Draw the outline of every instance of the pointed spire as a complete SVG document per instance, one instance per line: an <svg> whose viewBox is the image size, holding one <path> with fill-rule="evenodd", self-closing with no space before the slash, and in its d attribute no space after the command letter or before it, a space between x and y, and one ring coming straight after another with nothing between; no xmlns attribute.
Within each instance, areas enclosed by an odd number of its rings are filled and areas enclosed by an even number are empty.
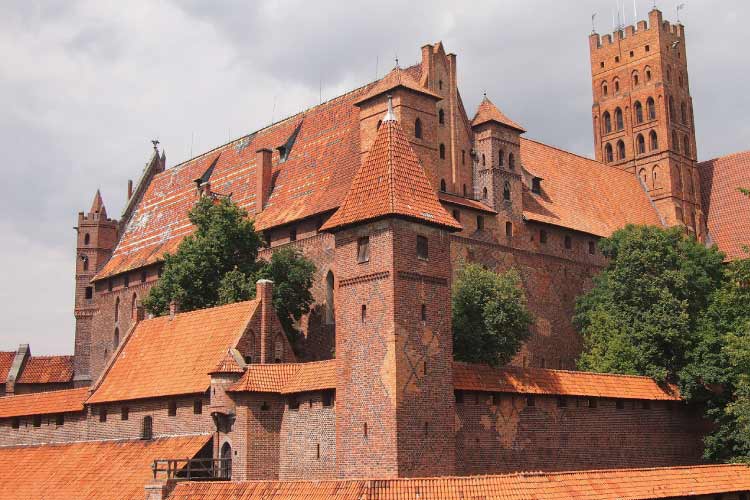
<svg viewBox="0 0 750 500"><path fill-rule="evenodd" d="M90 211L90 213L99 213L104 207L103 200L101 196L99 188L98 190L97 188Z"/></svg>
<svg viewBox="0 0 750 500"><path fill-rule="evenodd" d="M400 125L390 109L378 130L376 138L365 161L355 175L348 193L337 211L323 226L321 230L333 230L386 217L401 217L455 231L463 228L442 206L434 189Z"/></svg>
<svg viewBox="0 0 750 500"><path fill-rule="evenodd" d="M391 121L396 121L396 118L393 110L392 101L392 97L390 94L387 96L388 100L388 105L386 114L383 119L382 121L384 122Z"/></svg>
<svg viewBox="0 0 750 500"><path fill-rule="evenodd" d="M484 93L484 97L478 108L476 113L471 123L473 127L479 125L493 121L506 126L517 130L523 133L526 130L517 123L509 118L496 107Z"/></svg>

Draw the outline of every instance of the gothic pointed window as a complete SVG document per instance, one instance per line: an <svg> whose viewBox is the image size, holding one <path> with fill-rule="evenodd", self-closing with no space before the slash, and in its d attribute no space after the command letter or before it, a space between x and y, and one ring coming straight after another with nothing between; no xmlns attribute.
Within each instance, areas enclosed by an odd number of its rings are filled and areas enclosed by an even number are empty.
<svg viewBox="0 0 750 500"><path fill-rule="evenodd" d="M655 165L652 170L652 185L654 189L660 188L661 187L660 178L660 170L658 165Z"/></svg>
<svg viewBox="0 0 750 500"><path fill-rule="evenodd" d="M619 94L620 88L620 84L618 79L615 79L614 82L614 91L615 95Z"/></svg>
<svg viewBox="0 0 750 500"><path fill-rule="evenodd" d="M422 138L422 125L421 121L418 117L415 121L414 131L415 138Z"/></svg>
<svg viewBox="0 0 750 500"><path fill-rule="evenodd" d="M446 192L447 188L446 187L446 183L445 179L441 179L440 184L440 191L442 192Z"/></svg>
<svg viewBox="0 0 750 500"><path fill-rule="evenodd" d="M118 347L120 338L119 332L119 328L117 327L115 327L113 338L113 345L116 349Z"/></svg>
<svg viewBox="0 0 750 500"><path fill-rule="evenodd" d="M647 115L649 120L653 120L656 119L656 113L655 102L653 98L649 97L647 101Z"/></svg>
<svg viewBox="0 0 750 500"><path fill-rule="evenodd" d="M635 122L639 124L643 122L643 109L642 105L639 100L634 103L635 118Z"/></svg>
<svg viewBox="0 0 750 500"><path fill-rule="evenodd" d="M515 167L515 160L514 155L513 153L509 153L508 158L509 167L512 171Z"/></svg>
<svg viewBox="0 0 750 500"><path fill-rule="evenodd" d="M445 114L443 109L440 109L438 113L439 124L443 125L445 122Z"/></svg>
<svg viewBox="0 0 750 500"><path fill-rule="evenodd" d="M131 302L131 318L136 319L137 305L138 300L136 292L132 295Z"/></svg>
<svg viewBox="0 0 750 500"><path fill-rule="evenodd" d="M116 323L119 319L119 315L120 299L121 298L117 297L115 302L114 315L114 320Z"/></svg>
<svg viewBox="0 0 750 500"><path fill-rule="evenodd" d="M602 117L603 122L604 126L604 132L607 134L612 132L611 117L609 112L605 111Z"/></svg>
<svg viewBox="0 0 750 500"><path fill-rule="evenodd" d="M638 154L642 154L646 152L645 145L645 139L643 135L639 133L636 139L637 146L637 150Z"/></svg>
<svg viewBox="0 0 750 500"><path fill-rule="evenodd" d="M607 96L608 94L608 86L606 81L602 83L602 94L603 96Z"/></svg>
<svg viewBox="0 0 750 500"><path fill-rule="evenodd" d="M657 133L653 130L652 130L649 135L650 139L650 148L653 152L653 150L657 150L659 148L658 139Z"/></svg>
<svg viewBox="0 0 750 500"><path fill-rule="evenodd" d="M89 245L90 241L90 235L89 233L85 233L84 238L84 245Z"/></svg>
<svg viewBox="0 0 750 500"><path fill-rule="evenodd" d="M672 139L673 149L675 152L679 152L680 148L678 136L677 132L673 130L672 133Z"/></svg>
<svg viewBox="0 0 750 500"><path fill-rule="evenodd" d="M645 72L646 80L647 82L651 81L652 76L651 69L648 67L646 67Z"/></svg>
<svg viewBox="0 0 750 500"><path fill-rule="evenodd" d="M333 272L329 270L326 276L326 323L330 325L335 323L334 287L335 280ZM369 261L369 239L368 237L367 250L367 258ZM361 245L358 245L358 260L360 256Z"/></svg>
<svg viewBox="0 0 750 500"><path fill-rule="evenodd" d="M488 195L488 191L486 187L484 188L483 189L483 199L485 199L486 200Z"/></svg>
<svg viewBox="0 0 750 500"><path fill-rule="evenodd" d="M445 159L446 152L445 145L441 143L439 146L439 153L440 159Z"/></svg>
<svg viewBox="0 0 750 500"><path fill-rule="evenodd" d="M623 141L621 140L617 142L617 150L618 160L622 160L625 159L626 155L625 145Z"/></svg>
<svg viewBox="0 0 750 500"><path fill-rule="evenodd" d="M499 166L504 166L504 150L500 149L498 155L499 153Z"/></svg>
<svg viewBox="0 0 750 500"><path fill-rule="evenodd" d="M632 72L632 76L633 86L638 86L639 84L639 75L637 71Z"/></svg>
<svg viewBox="0 0 750 500"><path fill-rule="evenodd" d="M89 260L87 256L86 255L82 255L84 256L81 256L82 266L82 270L84 271L88 271L89 267Z"/></svg>
<svg viewBox="0 0 750 500"><path fill-rule="evenodd" d="M683 140L683 152L685 156L690 156L691 147L690 146L690 140L688 136L689 135L684 135Z"/></svg>
<svg viewBox="0 0 750 500"><path fill-rule="evenodd" d="M503 199L507 201L511 200L511 196L510 185L508 181L505 181L503 189Z"/></svg>
<svg viewBox="0 0 750 500"><path fill-rule="evenodd" d="M647 174L645 168L643 168L639 170L639 177L643 185L643 186L647 186Z"/></svg>
<svg viewBox="0 0 750 500"><path fill-rule="evenodd" d="M682 123L688 125L687 108L685 102L681 102L681 119Z"/></svg>
<svg viewBox="0 0 750 500"><path fill-rule="evenodd" d="M621 130L624 128L623 115L622 111L618 106L615 111L615 125L617 130Z"/></svg>
<svg viewBox="0 0 750 500"><path fill-rule="evenodd" d="M670 121L674 121L675 117L675 109L674 100L673 96L669 96L668 103L668 109L669 117Z"/></svg>
<svg viewBox="0 0 750 500"><path fill-rule="evenodd" d="M612 147L610 143L605 144L605 162L609 163L613 161L613 151Z"/></svg>

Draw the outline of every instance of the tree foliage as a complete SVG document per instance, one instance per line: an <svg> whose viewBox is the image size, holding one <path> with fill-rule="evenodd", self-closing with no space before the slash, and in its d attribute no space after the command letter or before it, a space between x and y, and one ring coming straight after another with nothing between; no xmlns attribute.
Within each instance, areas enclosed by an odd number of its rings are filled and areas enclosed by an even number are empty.
<svg viewBox="0 0 750 500"><path fill-rule="evenodd" d="M476 264L468 264L459 271L453 288L452 311L454 355L455 359L468 362L486 363L492 365L505 364L516 354L524 340L528 338L532 317L528 310L518 274L513 270L500 274L487 270Z"/></svg>
<svg viewBox="0 0 750 500"><path fill-rule="evenodd" d="M276 251L268 262L258 261L257 257L262 241L245 211L228 199L215 200L210 197L202 197L189 213L189 218L196 228L194 233L184 238L175 253L165 255L163 275L144 300L144 305L148 311L156 315L166 314L172 301L178 302L181 310L186 311L205 308L255 298L255 281L261 278L271 279L275 282L273 300L276 311L287 334L293 338L295 333L294 324L309 308L312 302L311 289L315 266L292 248Z"/></svg>

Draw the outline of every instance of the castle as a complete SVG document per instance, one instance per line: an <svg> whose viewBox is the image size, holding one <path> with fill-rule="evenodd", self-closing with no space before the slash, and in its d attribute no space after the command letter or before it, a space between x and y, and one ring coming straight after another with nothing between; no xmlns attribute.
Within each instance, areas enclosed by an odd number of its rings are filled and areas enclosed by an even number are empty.
<svg viewBox="0 0 750 500"><path fill-rule="evenodd" d="M750 240L750 210L735 187L750 183L750 151L698 164L683 25L670 25L655 8L648 19L609 36L590 35L595 161L525 138L526 130L485 97L470 119L457 88L457 57L439 44L423 46L420 64L395 68L381 79L167 169L165 152L155 149L136 185L128 184L128 202L119 221L109 218L98 191L89 212L78 216L75 303L75 353L64 377L23 376L35 362L26 346L5 355L7 397L0 398L0 457L17 471L0 473L0 496L33 498L48 490L54 498L144 497L152 498L256 498L306 496L445 498L505 497L507 490L522 491L520 498L540 498L561 485L574 496L598 491L598 498L657 498L725 494L725 498L748 499L750 472L746 466L702 465L702 437L708 429L699 409L685 404L676 387L659 385L650 378L573 372L582 343L571 322L575 300L606 263L595 242L627 224L679 225L704 243L718 245L730 259L743 256L741 244ZM186 213L201 196L227 196L247 210L267 243L261 259L286 246L298 247L316 265L315 305L299 326L305 335L299 346L290 346L272 306L273 282L259 280L255 300L181 314L177 303L166 317L146 318L140 301L160 278L163 256L193 230ZM450 292L454 272L462 262L476 262L495 270L518 269L535 319L531 336L509 367L496 368L453 361ZM72 480L86 474L96 474L94 481Z"/></svg>

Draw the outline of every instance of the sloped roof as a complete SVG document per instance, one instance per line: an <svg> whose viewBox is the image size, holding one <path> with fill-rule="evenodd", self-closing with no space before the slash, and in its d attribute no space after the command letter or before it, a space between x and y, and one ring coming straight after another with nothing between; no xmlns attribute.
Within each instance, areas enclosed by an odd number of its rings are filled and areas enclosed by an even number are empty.
<svg viewBox="0 0 750 500"><path fill-rule="evenodd" d="M336 372L336 364L335 360L322 361L299 364L297 372L282 389L281 393L295 393L321 390L335 388L337 375Z"/></svg>
<svg viewBox="0 0 750 500"><path fill-rule="evenodd" d="M14 359L16 355L16 351L5 352L7 351L0 351L0 384L5 383L8 377L9 372Z"/></svg>
<svg viewBox="0 0 750 500"><path fill-rule="evenodd" d="M73 366L74 360L73 356L31 356L26 362L16 383L29 384L64 383L72 381L73 377Z"/></svg>
<svg viewBox="0 0 750 500"><path fill-rule="evenodd" d="M497 212L487 205L479 201L445 192L438 192L438 197L441 202L473 209L490 214L496 214Z"/></svg>
<svg viewBox="0 0 750 500"><path fill-rule="evenodd" d="M0 397L0 418L71 412L79 412L84 410L84 402L88 396L88 387L73 389L42 392Z"/></svg>
<svg viewBox="0 0 750 500"><path fill-rule="evenodd" d="M512 367L508 366L495 368L485 365L454 362L453 375L455 389L493 392L594 397L626 399L661 400L681 400L678 388L673 385L660 386L654 379L647 377L620 375L574 371Z"/></svg>
<svg viewBox="0 0 750 500"><path fill-rule="evenodd" d="M390 71L387 75L380 80L363 96L356 101L357 103L362 102L399 87L405 88L414 92L430 96L437 100L442 100L441 96L422 86L412 74L416 72L413 67L403 70L397 66Z"/></svg>
<svg viewBox="0 0 750 500"><path fill-rule="evenodd" d="M474 117L471 122L471 126L476 126L493 121L525 133L524 128L501 112L485 95L478 108Z"/></svg>
<svg viewBox="0 0 750 500"><path fill-rule="evenodd" d="M750 245L750 198L741 194L737 188L750 189L750 150L706 161L698 164L701 181L701 196L709 233L712 241L726 254L728 259L738 259L750 257L743 249L743 245Z"/></svg>
<svg viewBox="0 0 750 500"><path fill-rule="evenodd" d="M453 230L461 230L461 225L449 215L440 203L434 190L430 184L425 172L397 120L387 118L382 122L372 147L365 161L354 177L349 191L338 210L328 220L321 229L330 230L387 216L401 216L444 227Z"/></svg>
<svg viewBox="0 0 750 500"><path fill-rule="evenodd" d="M178 458L193 457L209 440L210 436L201 435L147 440L108 441L95 441L60 444L0 448L0 463L14 465L0 468L0 498L60 500L76 499L80 500L141 499L145 497L145 485L152 481L151 463L158 458Z"/></svg>
<svg viewBox="0 0 750 500"><path fill-rule="evenodd" d="M229 349L225 354L217 366L212 369L210 373L243 373L244 369L239 365L235 356L232 352L232 349Z"/></svg>
<svg viewBox="0 0 750 500"><path fill-rule="evenodd" d="M284 364L252 364L248 366L246 372L240 380L228 389L232 392L249 392L292 393L315 391L327 389L336 389L336 359L316 362Z"/></svg>
<svg viewBox="0 0 750 500"><path fill-rule="evenodd" d="M640 469L618 469L547 473L535 472L485 476L381 479L309 481L187 482L178 484L170 496L171 500L195 500L225 498L236 500L272 499L325 500L412 500L416 498L452 500L480 499L491 500L567 500L573 498L592 500L644 500L747 491L750 487L750 467L746 465L710 465Z"/></svg>
<svg viewBox="0 0 750 500"><path fill-rule="evenodd" d="M535 194L525 189L523 193L524 217L529 220L551 224L603 237L607 237L627 224L663 225L654 207L634 174L525 138L520 138L522 167L533 175L542 178L541 194Z"/></svg>
<svg viewBox="0 0 750 500"><path fill-rule="evenodd" d="M210 373L223 358L228 349L235 346L256 310L259 301L255 300L178 314L172 319L168 316L141 321L128 338L99 385L87 403L97 403L206 392L210 384Z"/></svg>

